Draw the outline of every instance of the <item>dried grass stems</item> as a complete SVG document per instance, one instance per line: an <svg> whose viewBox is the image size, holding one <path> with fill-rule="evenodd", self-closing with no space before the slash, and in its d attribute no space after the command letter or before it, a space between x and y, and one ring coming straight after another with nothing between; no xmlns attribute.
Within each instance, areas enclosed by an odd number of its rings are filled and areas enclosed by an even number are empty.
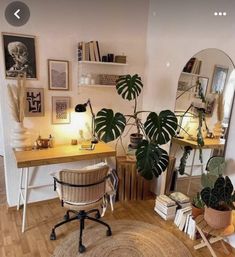
<svg viewBox="0 0 235 257"><path fill-rule="evenodd" d="M23 122L24 118L24 109L25 87L25 83L26 79L25 76L23 77L18 77L17 80L17 84L8 84L8 92L9 100L11 111L13 117L16 122Z"/></svg>

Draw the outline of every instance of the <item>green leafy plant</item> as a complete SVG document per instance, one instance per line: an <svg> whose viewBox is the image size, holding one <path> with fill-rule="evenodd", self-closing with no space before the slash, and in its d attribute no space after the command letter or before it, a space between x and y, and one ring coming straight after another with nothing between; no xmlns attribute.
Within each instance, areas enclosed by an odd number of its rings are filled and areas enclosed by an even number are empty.
<svg viewBox="0 0 235 257"><path fill-rule="evenodd" d="M186 167L187 160L191 152L192 148L193 147L187 146L185 146L184 149L184 151L183 155L180 160L180 164L178 170L178 171L180 175L184 175L185 171L185 167Z"/></svg>
<svg viewBox="0 0 235 257"><path fill-rule="evenodd" d="M220 176L222 177L217 178L213 187L213 188L208 187L204 188L201 192L201 197L206 206L214 209L223 211L228 210L235 209L233 203L235 200L235 195L233 186L231 181L229 177L228 176L224 177Z"/></svg>
<svg viewBox="0 0 235 257"><path fill-rule="evenodd" d="M130 101L134 101L134 109L132 114L122 114L118 112L115 114L113 110L104 108L97 113L95 120L95 130L99 139L108 142L112 141L121 137L127 125L135 126L138 134L143 133L143 140L139 143L136 151L137 167L138 172L147 180L151 180L154 176L158 177L165 170L168 165L169 157L166 151L159 146L170 141L171 137L175 135L178 124L175 114L169 110L162 111L158 114L154 112L146 111L137 111L137 106L138 98L141 93L143 86L141 79L136 73L134 76L129 75L121 76L116 82L116 92L124 99ZM142 122L141 117L142 113L149 113L145 122Z"/></svg>
<svg viewBox="0 0 235 257"><path fill-rule="evenodd" d="M203 173L201 177L201 183L203 187L208 187L213 188L214 185L217 178L223 175L226 164L224 157L222 157L214 156L209 159L207 166L207 173Z"/></svg>
<svg viewBox="0 0 235 257"><path fill-rule="evenodd" d="M199 191L194 198L193 197L192 203L194 206L200 209L203 209L205 205L205 204L202 199Z"/></svg>

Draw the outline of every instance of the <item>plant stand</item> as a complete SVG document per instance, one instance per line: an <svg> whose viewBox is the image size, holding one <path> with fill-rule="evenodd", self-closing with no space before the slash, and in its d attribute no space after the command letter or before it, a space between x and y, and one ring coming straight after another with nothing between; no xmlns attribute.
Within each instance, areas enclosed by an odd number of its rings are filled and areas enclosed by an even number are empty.
<svg viewBox="0 0 235 257"><path fill-rule="evenodd" d="M220 241L224 250L225 254L230 254L230 252L227 248L224 242L224 239L228 236L234 233L234 224L232 224L226 228L222 229L214 229L209 226L204 219L204 215L201 215L196 218L196 228L200 235L201 235L202 239L200 243L194 246L194 249L197 250L207 246L211 254L213 257L217 257L216 253L215 252L212 247L212 245L216 242Z"/></svg>
<svg viewBox="0 0 235 257"><path fill-rule="evenodd" d="M122 201L125 200L143 200L150 199L152 195L150 191L150 181L145 180L143 177L138 174L136 167L136 160L133 158L129 158L126 156L120 156L118 157L117 158L117 174L119 179L118 190L118 200Z"/></svg>

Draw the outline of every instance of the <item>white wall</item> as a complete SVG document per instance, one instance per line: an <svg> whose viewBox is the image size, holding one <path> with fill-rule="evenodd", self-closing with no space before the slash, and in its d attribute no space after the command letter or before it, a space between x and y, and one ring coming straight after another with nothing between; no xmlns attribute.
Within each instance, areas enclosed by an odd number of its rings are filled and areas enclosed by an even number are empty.
<svg viewBox="0 0 235 257"><path fill-rule="evenodd" d="M0 107L0 155L4 155L4 141L3 132L3 128L2 124L3 122L1 112L1 105Z"/></svg>
<svg viewBox="0 0 235 257"><path fill-rule="evenodd" d="M171 108L173 111L175 103L171 99L175 99L179 75L185 64L193 55L202 50L208 48L216 48L220 49L230 56L233 61L235 60L235 51L234 46L235 40L235 36L233 32L235 28L234 18L235 6L235 1L206 0L208 1L200 0L196 1L190 0L179 0L175 1L167 0L150 0L149 22L148 24L146 73L147 85L145 92L143 101L145 109L158 111L164 108ZM231 125L226 156L235 159L234 153L235 135L235 106L234 109ZM228 12L226 17L215 17L213 13L220 10ZM231 176L235 186L235 170ZM162 176L159 182L164 181L164 176Z"/></svg>
<svg viewBox="0 0 235 257"><path fill-rule="evenodd" d="M127 112L132 110L132 103L124 102L116 93L113 89L99 88L101 89L84 89L78 90L77 45L79 41L99 40L102 55L112 52L115 54L126 54L129 65L126 72L144 74L147 24L148 10L148 1L138 0L121 0L117 1L101 0L97 1L89 0L74 0L64 1L52 0L32 1L28 0L24 2L29 6L31 13L29 22L25 25L21 27L14 27L9 25L6 21L3 13L0 17L1 32L8 32L32 35L36 36L37 54L37 60L39 75L39 79L35 81L27 81L26 87L43 87L45 91L45 117L29 118L25 119L25 126L31 131L33 141L40 133L42 137L48 137L49 133L53 135L57 144L70 143L71 138L78 137L78 129L84 126L81 119L72 114L72 125L51 125L51 96L59 96L64 95L72 97L72 108L78 103L86 101L90 96L95 112L104 107L112 108L116 111ZM5 140L4 144L5 148L7 200L9 205L12 206L16 204L18 183L19 176L10 144L10 135L13 124L9 114L9 108L7 102L7 83L16 83L12 80L5 80L4 70L0 68L0 86L1 92L0 99L4 123L4 128ZM47 62L48 58L66 60L70 60L70 74L71 80L70 87L70 91L64 92L48 91ZM48 166L35 169L34 175L31 180L35 183L44 183L52 180L48 173L65 167L74 167L80 165L76 163L75 164L55 165ZM37 192L31 189L29 201L34 201L52 198L55 196L52 188L37 190ZM0 10L4 11L9 1L2 0L0 4ZM0 67L4 67L2 47L0 49Z"/></svg>

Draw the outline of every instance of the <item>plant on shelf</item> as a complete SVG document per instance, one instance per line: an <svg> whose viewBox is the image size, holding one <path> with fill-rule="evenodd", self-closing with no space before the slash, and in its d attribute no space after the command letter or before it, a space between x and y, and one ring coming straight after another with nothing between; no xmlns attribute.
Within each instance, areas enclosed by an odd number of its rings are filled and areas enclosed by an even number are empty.
<svg viewBox="0 0 235 257"><path fill-rule="evenodd" d="M124 99L130 101L134 101L134 109L132 114L123 114L118 112L116 113L111 109L102 108L97 114L95 120L95 130L99 139L105 142L110 142L121 137L127 125L136 126L136 133L132 134L130 147L136 148L135 154L137 162L137 169L141 176L150 181L154 176L158 177L167 168L169 159L168 153L163 149L160 146L170 141L171 137L175 135L178 124L177 123L177 119L174 113L169 110L163 110L158 114L154 112L146 111L138 111L138 98L143 88L143 84L140 77L136 74L132 76L128 74L129 75L121 76L116 82L116 89L118 94ZM140 116L144 113L148 113L147 119L143 123ZM138 143L135 139L139 139Z"/></svg>
<svg viewBox="0 0 235 257"><path fill-rule="evenodd" d="M217 178L212 188L208 187L204 188L201 192L201 197L206 206L205 211L204 217L207 223L213 228L218 229L227 227L231 224L232 216L232 210L235 209L233 203L235 200L235 195L233 186L231 181L228 176L225 177L221 176Z"/></svg>

